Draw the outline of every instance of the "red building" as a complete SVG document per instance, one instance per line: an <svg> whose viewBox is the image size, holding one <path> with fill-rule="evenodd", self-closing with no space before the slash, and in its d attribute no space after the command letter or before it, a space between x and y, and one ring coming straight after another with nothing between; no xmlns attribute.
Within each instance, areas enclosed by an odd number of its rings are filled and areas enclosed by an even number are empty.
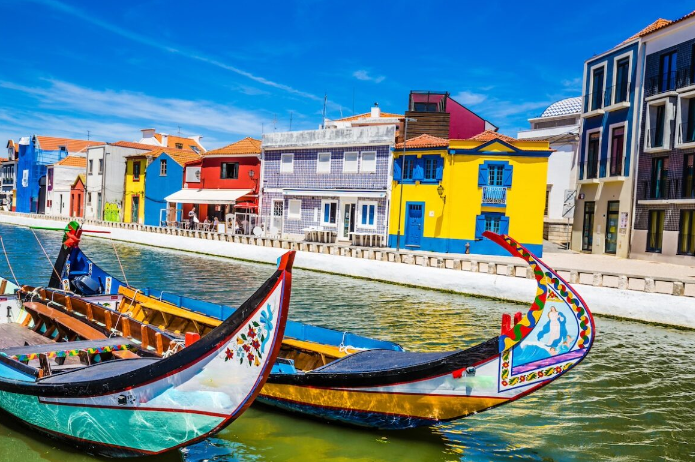
<svg viewBox="0 0 695 462"><path fill-rule="evenodd" d="M84 208L85 186L85 174L79 174L71 186L70 199L70 217L84 217Z"/></svg>
<svg viewBox="0 0 695 462"><path fill-rule="evenodd" d="M166 198L167 202L182 204L182 220L188 220L190 211L194 210L199 222L212 221L217 218L220 223L227 224L227 232L239 231L240 227L244 233L250 233L256 225L256 217L258 210L261 144L260 140L248 137L239 141L218 149L201 153L202 158L186 163L182 190Z"/></svg>

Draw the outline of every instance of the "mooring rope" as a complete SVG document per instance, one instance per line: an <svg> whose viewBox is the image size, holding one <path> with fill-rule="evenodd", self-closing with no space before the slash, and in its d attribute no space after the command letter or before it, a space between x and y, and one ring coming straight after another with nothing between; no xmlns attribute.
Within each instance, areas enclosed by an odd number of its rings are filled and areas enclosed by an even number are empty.
<svg viewBox="0 0 695 462"><path fill-rule="evenodd" d="M52 268L59 280L62 280L61 276L58 272L53 262L48 255L40 240L33 229L31 228L30 228L35 238L39 244L44 254Z"/></svg>
<svg viewBox="0 0 695 462"><path fill-rule="evenodd" d="M13 278L18 288L20 287L20 285L13 270L12 266L10 262L9 257L5 248L4 243L2 236L0 236L0 243L2 246L3 252L5 256L9 268Z"/></svg>
<svg viewBox="0 0 695 462"><path fill-rule="evenodd" d="M125 282L128 287L130 285L129 284L122 265L118 252L112 239L110 239L113 248L123 276Z"/></svg>

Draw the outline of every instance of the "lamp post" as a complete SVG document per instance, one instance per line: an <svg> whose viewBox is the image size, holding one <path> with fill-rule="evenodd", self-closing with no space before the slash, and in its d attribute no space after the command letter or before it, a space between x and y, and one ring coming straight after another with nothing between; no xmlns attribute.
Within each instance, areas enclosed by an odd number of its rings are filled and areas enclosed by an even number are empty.
<svg viewBox="0 0 695 462"><path fill-rule="evenodd" d="M403 152L401 162L401 180L400 185L399 208L398 220L397 241L397 250L400 250L401 224L402 219L403 197L403 176L405 161L405 157L407 141L407 135L408 123L409 121L416 122L417 119L405 117L404 119L405 125L404 123Z"/></svg>

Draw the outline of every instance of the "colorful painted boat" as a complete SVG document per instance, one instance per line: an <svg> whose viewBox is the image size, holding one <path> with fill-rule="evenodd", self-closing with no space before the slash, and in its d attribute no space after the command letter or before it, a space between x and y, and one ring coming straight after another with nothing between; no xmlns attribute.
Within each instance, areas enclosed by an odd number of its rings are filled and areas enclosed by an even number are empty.
<svg viewBox="0 0 695 462"><path fill-rule="evenodd" d="M157 327L140 325L138 342L133 335L115 335L115 329L94 329L65 307L60 307L43 292L22 290L18 292L25 312L22 323L1 324L0 342L0 408L13 415L38 431L84 448L91 453L115 457L158 454L196 442L221 430L241 415L254 400L265 382L278 355L287 317L291 286L291 269L295 252L289 252L280 259L277 271L233 313L204 337L175 352L169 347L168 354L142 342L153 334L153 343L176 340L176 336L158 331ZM114 328L123 328L127 323L118 319Z"/></svg>
<svg viewBox="0 0 695 462"><path fill-rule="evenodd" d="M465 350L441 353L404 352L399 345L298 323L288 323L279 359L258 399L265 404L323 419L383 429L399 429L436 424L460 418L516 400L554 381L585 358L593 344L595 333L594 321L586 304L570 285L530 252L510 237L487 233L486 237L527 262L533 271L537 286L536 296L528 313L504 317L501 335ZM81 287L92 287L95 295L112 294L122 297L115 308L131 317L177 332L196 331L203 335L216 326L230 307L205 303L165 293L128 287L99 268L76 245L64 259L60 283L66 290L79 291Z"/></svg>

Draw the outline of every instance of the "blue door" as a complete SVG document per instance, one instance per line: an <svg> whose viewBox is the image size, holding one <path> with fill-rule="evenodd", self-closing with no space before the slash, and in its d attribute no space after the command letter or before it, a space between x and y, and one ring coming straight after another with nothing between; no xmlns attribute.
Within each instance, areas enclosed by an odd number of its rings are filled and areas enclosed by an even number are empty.
<svg viewBox="0 0 695 462"><path fill-rule="evenodd" d="M420 247L423 229L424 203L420 202L417 203L409 202L407 204L406 224L405 228L406 234L406 240L405 245L408 247Z"/></svg>

